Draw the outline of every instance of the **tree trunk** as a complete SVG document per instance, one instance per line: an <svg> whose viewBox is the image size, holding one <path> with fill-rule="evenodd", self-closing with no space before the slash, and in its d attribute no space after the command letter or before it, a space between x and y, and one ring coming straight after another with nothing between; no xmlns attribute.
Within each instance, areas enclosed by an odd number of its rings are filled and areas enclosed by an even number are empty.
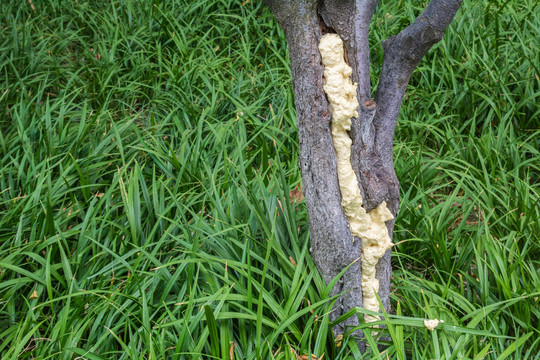
<svg viewBox="0 0 540 360"><path fill-rule="evenodd" d="M312 257L328 283L346 267L353 263L333 289L332 295L348 291L339 298L331 315L332 321L354 307L363 307L361 260L354 262L362 257L362 239L354 239L341 203L341 195L336 168L336 156L331 132L332 120L328 101L324 91L323 67L318 47L321 37L326 33L337 33L345 45L345 59L352 69L352 80L357 83L358 117L353 119L350 134L352 141L351 162L363 200L363 208L369 213L384 201L395 219L399 209L399 185L393 166L392 152L394 131L403 97L412 72L429 48L442 38L443 33L459 7L461 0L433 0L415 22L398 34L384 42L385 59L375 99L371 98L369 48L369 24L379 0L265 0L287 36L298 123L300 154L299 162L302 173L303 189L309 216L311 248ZM390 311L390 283L391 273L390 250L377 262L376 275L379 282L378 294L386 311ZM353 317L334 328L334 334L342 333L346 325L353 326L358 324L358 319ZM394 220L387 222L388 234L392 237Z"/></svg>

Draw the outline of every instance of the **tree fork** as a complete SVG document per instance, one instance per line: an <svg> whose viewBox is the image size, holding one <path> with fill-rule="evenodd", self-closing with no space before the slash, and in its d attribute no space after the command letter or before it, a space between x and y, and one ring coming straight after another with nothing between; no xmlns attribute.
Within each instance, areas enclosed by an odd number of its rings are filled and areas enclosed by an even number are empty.
<svg viewBox="0 0 540 360"><path fill-rule="evenodd" d="M399 184L394 170L392 154L394 132L400 109L410 77L421 59L434 44L442 39L443 33L459 8L462 0L432 0L423 12L410 26L383 42L384 60L375 99L371 99L369 44L369 25L379 0L265 0L287 37L298 123L300 155L299 160L303 182L303 190L309 216L311 251L314 261L328 283L347 266L353 263L332 291L332 295L347 291L337 302L330 317L333 321L353 307L362 306L361 269L361 250L361 238L354 242L341 203L341 197L336 168L336 158L331 131L331 117L323 87L323 67L318 49L320 39L325 32L336 32L344 42L347 62L352 69L352 80L358 84L357 95L359 103L358 118L353 118L350 134L352 141L351 164L356 175L366 211L371 211L384 201L395 218L399 209ZM376 276L380 284L378 294L386 311L390 310L390 290L391 266L389 249L376 266ZM342 333L344 327L358 325L357 317L352 317L334 328L334 334ZM393 237L394 220L386 223L390 237Z"/></svg>

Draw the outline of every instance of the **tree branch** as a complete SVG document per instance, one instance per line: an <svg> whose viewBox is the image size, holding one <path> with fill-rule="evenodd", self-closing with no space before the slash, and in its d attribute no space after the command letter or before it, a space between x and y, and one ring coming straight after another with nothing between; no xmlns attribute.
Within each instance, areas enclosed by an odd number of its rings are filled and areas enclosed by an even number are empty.
<svg viewBox="0 0 540 360"><path fill-rule="evenodd" d="M378 4L379 0L355 0L354 29L354 34L357 46L355 59L357 68L360 69L366 69L363 74L362 78L358 79L360 97L358 102L363 103L363 101L371 99L370 68L369 45L369 25Z"/></svg>
<svg viewBox="0 0 540 360"><path fill-rule="evenodd" d="M443 38L444 31L453 19L463 0L432 0L421 15L408 27L401 31L399 34L388 39L383 42L383 47L396 55L398 61L407 64L412 72L418 63L432 46Z"/></svg>
<svg viewBox="0 0 540 360"><path fill-rule="evenodd" d="M383 47L385 55L380 79L375 99L378 107L374 122L376 130L376 148L381 154L384 165L392 164L392 152L394 132L403 98L412 73L420 61L431 47L443 38L444 32L453 19L463 0L432 0L420 16L409 26L395 36L391 37L383 42Z"/></svg>
<svg viewBox="0 0 540 360"><path fill-rule="evenodd" d="M358 98L360 103L371 98L369 46L369 24L379 0L323 0L320 6L320 14L326 25L334 30L341 38L344 42L348 56L349 64L353 69L353 81L358 82Z"/></svg>
<svg viewBox="0 0 540 360"><path fill-rule="evenodd" d="M316 11L318 0L263 0L264 3L270 8L281 28L287 33L287 28L293 25L299 26L303 22L307 24L311 15L312 15L314 10Z"/></svg>

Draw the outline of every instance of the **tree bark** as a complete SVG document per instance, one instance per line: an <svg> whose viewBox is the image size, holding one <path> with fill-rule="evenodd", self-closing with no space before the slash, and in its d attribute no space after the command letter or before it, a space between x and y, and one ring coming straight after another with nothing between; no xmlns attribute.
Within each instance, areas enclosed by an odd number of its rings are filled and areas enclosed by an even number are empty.
<svg viewBox="0 0 540 360"><path fill-rule="evenodd" d="M344 42L347 62L353 68L352 78L358 85L359 117L353 120L350 134L352 141L351 163L357 176L364 203L363 207L369 212L385 201L395 218L399 210L399 184L394 170L392 152L394 131L404 94L411 75L421 59L433 44L439 41L460 6L461 0L432 0L422 14L407 28L383 42L385 56L375 100L371 98L369 47L369 25L379 0L265 0L285 33L288 43L298 123L300 154L299 161L302 174L304 194L309 216L311 248L312 257L328 283L347 266L354 262L334 288L332 294L344 293L338 300L331 315L332 321L355 306L362 307L361 260L353 262L362 256L361 239L353 240L341 203L341 197L336 168L336 158L331 132L331 117L323 87L323 67L318 49L321 36L328 32L337 33ZM390 311L390 289L391 267L389 250L378 262L376 276L380 284L378 294L386 311ZM358 319L353 317L334 328L334 334L342 333L345 326L358 325ZM389 221L386 225L392 238L394 221Z"/></svg>

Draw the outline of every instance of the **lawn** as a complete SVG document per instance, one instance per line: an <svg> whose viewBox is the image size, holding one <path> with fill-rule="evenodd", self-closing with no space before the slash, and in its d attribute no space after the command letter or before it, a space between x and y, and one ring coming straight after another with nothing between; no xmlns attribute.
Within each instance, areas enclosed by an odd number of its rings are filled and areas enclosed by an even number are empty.
<svg viewBox="0 0 540 360"><path fill-rule="evenodd" d="M402 202L394 237L392 311L384 317L385 330L375 334L363 324L369 351L361 355L353 337L334 340L328 315L333 301L309 254L308 216L301 194L296 118L285 37L260 0L112 0L0 0L0 359L311 359L310 354L327 359L540 359L540 55L539 51L540 9L537 0L466 0L443 40L430 51L413 75L396 130L394 160L401 187ZM375 89L383 57L381 41L411 23L426 2L382 0L372 23L372 82ZM433 332L425 328L424 319L444 319ZM348 315L362 317L362 309L353 309Z"/></svg>

